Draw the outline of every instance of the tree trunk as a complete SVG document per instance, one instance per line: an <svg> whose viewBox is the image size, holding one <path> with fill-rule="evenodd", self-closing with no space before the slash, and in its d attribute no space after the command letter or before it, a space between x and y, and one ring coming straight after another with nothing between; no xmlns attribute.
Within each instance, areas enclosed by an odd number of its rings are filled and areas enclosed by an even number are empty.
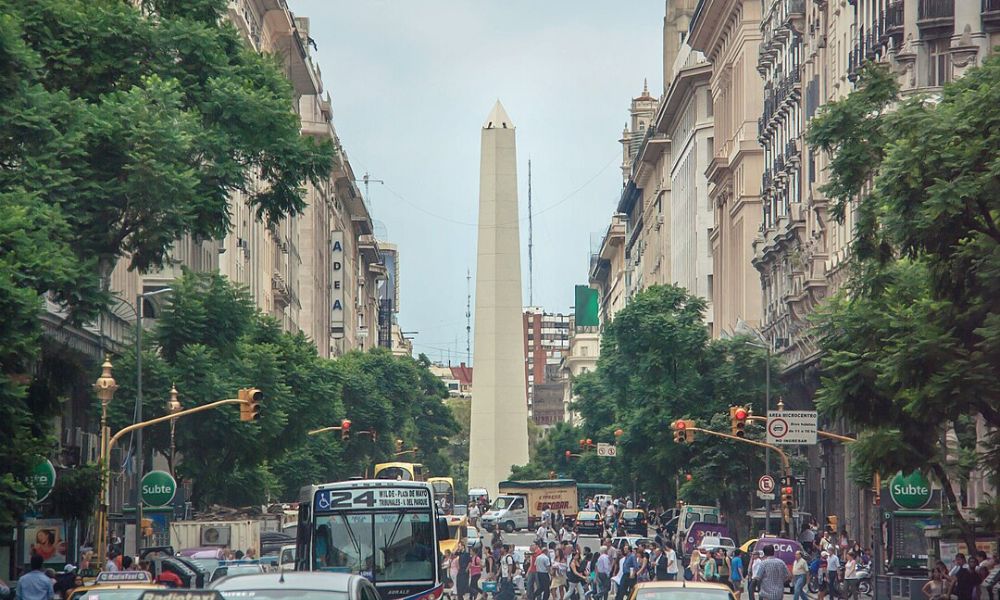
<svg viewBox="0 0 1000 600"><path fill-rule="evenodd" d="M967 521L962 513L960 503L951 485L949 476L944 466L939 462L933 462L930 466L941 484L949 506L954 516L955 523L961 532L963 538L970 553L974 552L976 547L976 539L974 530L971 524Z"/></svg>

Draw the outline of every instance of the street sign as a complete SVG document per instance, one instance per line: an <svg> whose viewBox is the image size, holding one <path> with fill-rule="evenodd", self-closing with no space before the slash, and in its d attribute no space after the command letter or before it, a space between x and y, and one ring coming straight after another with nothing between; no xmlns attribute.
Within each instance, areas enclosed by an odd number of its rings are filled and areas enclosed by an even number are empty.
<svg viewBox="0 0 1000 600"><path fill-rule="evenodd" d="M617 450L616 445L612 444L604 443L597 443L597 455L601 457L616 457Z"/></svg>
<svg viewBox="0 0 1000 600"><path fill-rule="evenodd" d="M773 493L767 493L759 491L757 491L757 496L759 499L766 500L774 500L775 498L775 494Z"/></svg>
<svg viewBox="0 0 1000 600"><path fill-rule="evenodd" d="M773 494L775 487L775 482L774 478L770 475L764 474L766 475L761 476L758 482L758 488L759 492L766 494Z"/></svg>
<svg viewBox="0 0 1000 600"><path fill-rule="evenodd" d="M41 502L45 500L53 490L56 479L56 472L52 462L46 459L38 462L32 470L29 476L29 484L34 489L35 495L35 502Z"/></svg>
<svg viewBox="0 0 1000 600"><path fill-rule="evenodd" d="M908 509L916 509L923 508L932 498L931 485L920 471L915 471L907 475L899 471L889 483L890 498L901 508Z"/></svg>
<svg viewBox="0 0 1000 600"><path fill-rule="evenodd" d="M168 472L155 470L146 474L141 481L141 498L144 505L152 507L160 507L168 505L173 499L177 489L177 484L175 480Z"/></svg>
<svg viewBox="0 0 1000 600"><path fill-rule="evenodd" d="M769 411L767 425L767 442L776 445L809 445L816 444L817 438L817 411Z"/></svg>

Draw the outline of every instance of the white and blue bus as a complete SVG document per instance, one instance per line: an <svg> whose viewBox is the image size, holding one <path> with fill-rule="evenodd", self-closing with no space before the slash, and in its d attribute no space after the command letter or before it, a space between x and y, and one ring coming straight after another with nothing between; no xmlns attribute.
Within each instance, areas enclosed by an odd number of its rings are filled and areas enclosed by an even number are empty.
<svg viewBox="0 0 1000 600"><path fill-rule="evenodd" d="M296 570L357 573L371 579L383 600L435 600L443 593L438 542L448 525L436 513L431 485L425 482L382 480L353 480L302 487L300 492L296 550Z"/></svg>

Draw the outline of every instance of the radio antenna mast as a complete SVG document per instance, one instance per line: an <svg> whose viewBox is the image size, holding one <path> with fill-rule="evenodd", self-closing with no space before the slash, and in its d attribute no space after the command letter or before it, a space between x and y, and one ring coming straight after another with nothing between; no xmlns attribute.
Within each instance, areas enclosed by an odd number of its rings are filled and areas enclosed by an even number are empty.
<svg viewBox="0 0 1000 600"><path fill-rule="evenodd" d="M529 281L529 306L533 306L533 231L532 198L531 169L531 161L529 158L528 163L528 223L529 227L528 236L528 259Z"/></svg>
<svg viewBox="0 0 1000 600"><path fill-rule="evenodd" d="M467 301L466 322L467 320L466 329L467 336L466 351L467 357L466 364L471 365L471 271L467 268Z"/></svg>

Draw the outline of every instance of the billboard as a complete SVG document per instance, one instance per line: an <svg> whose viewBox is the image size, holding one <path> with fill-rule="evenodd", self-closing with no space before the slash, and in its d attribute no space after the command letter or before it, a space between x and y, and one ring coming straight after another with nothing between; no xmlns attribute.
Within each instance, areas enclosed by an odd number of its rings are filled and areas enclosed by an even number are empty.
<svg viewBox="0 0 1000 600"><path fill-rule="evenodd" d="M575 327L596 327L600 325L599 318L599 304L598 291L586 285L575 285Z"/></svg>

